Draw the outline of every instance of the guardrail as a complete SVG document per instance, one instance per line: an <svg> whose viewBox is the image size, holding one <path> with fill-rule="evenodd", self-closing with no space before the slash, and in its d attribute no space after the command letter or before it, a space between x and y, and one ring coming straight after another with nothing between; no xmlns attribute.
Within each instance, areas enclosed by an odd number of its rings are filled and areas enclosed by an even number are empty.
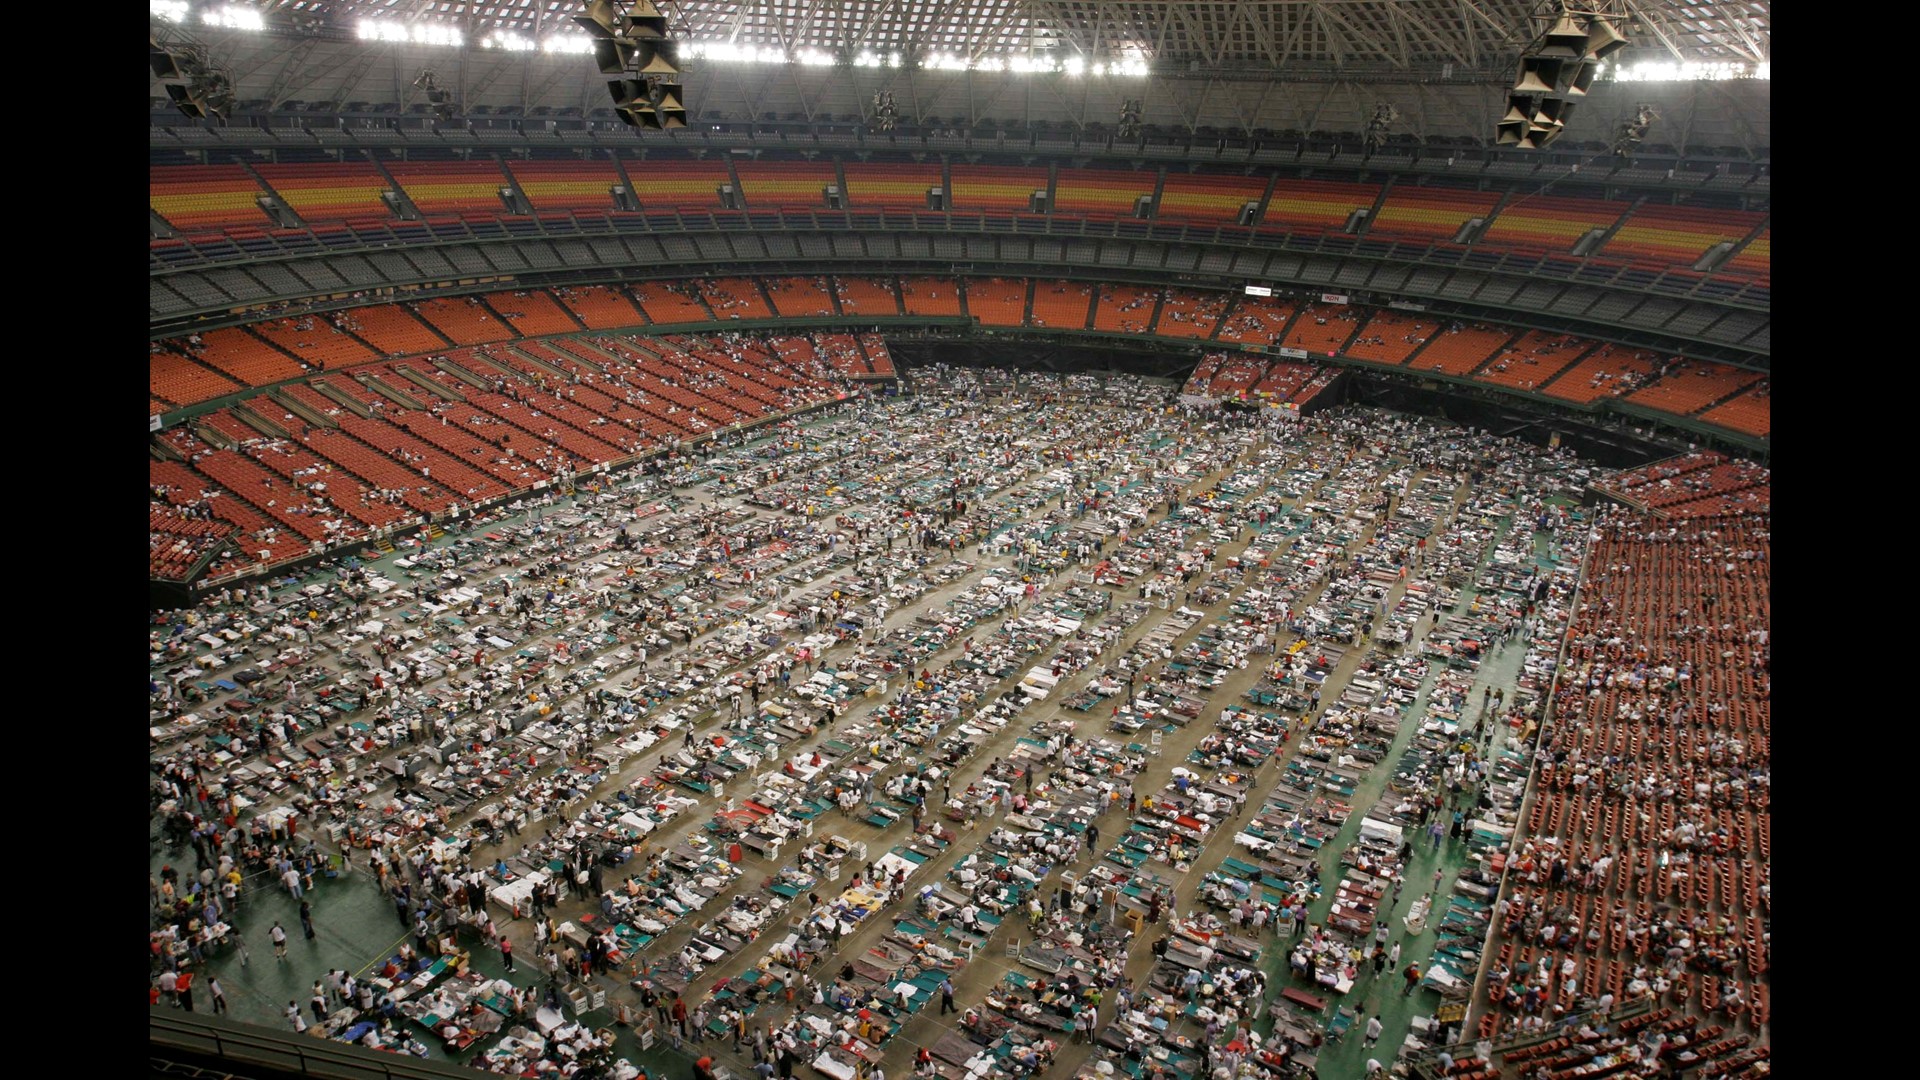
<svg viewBox="0 0 1920 1080"><path fill-rule="evenodd" d="M390 1054L340 1042L275 1030L200 1013L191 1013L155 1006L150 1008L149 1037L151 1054L160 1059L170 1052L217 1058L237 1069L251 1065L278 1072L334 1080L471 1080L474 1071L453 1064Z"/></svg>

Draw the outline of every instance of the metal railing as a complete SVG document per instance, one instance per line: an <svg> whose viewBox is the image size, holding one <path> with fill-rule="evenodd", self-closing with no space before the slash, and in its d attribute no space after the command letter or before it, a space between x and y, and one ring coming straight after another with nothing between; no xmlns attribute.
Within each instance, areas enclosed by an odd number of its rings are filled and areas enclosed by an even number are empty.
<svg viewBox="0 0 1920 1080"><path fill-rule="evenodd" d="M168 1060L168 1052L217 1058L239 1070L251 1066L304 1076L343 1080L471 1080L472 1070L450 1063L431 1061L388 1053L287 1031L283 1032L205 1014L184 1012L156 1006L150 1008L150 1053L156 1060Z"/></svg>

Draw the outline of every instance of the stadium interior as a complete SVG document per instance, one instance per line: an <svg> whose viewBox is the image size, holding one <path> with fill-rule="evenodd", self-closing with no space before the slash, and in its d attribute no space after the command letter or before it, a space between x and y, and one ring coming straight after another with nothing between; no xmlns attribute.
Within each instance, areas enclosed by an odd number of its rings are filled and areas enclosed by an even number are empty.
<svg viewBox="0 0 1920 1080"><path fill-rule="evenodd" d="M150 124L150 1056L154 1076L781 1080L1002 1080L1715 1077L1770 1075L1770 3L1723 0L481 0L152 0Z"/></svg>

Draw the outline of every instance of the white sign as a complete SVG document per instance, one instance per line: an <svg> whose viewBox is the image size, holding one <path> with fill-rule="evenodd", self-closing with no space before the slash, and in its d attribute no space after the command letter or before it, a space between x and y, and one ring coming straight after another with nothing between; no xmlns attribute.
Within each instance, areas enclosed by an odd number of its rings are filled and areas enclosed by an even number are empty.
<svg viewBox="0 0 1920 1080"><path fill-rule="evenodd" d="M1302 359L1308 359L1310 354L1305 350L1296 348L1284 347L1280 347L1275 350L1281 355L1289 358Z"/></svg>
<svg viewBox="0 0 1920 1080"><path fill-rule="evenodd" d="M1394 309L1413 311L1425 311L1425 304L1409 301L1391 301L1387 306Z"/></svg>
<svg viewBox="0 0 1920 1080"><path fill-rule="evenodd" d="M1344 305L1350 303L1350 297L1345 295L1327 293L1320 295L1320 300L1326 303Z"/></svg>
<svg viewBox="0 0 1920 1080"><path fill-rule="evenodd" d="M1253 285L1244 286L1246 295L1264 297L1272 297L1273 291L1270 287Z"/></svg>
<svg viewBox="0 0 1920 1080"><path fill-rule="evenodd" d="M149 431L154 433L162 429L162 416L153 414L150 418L150 424Z"/></svg>

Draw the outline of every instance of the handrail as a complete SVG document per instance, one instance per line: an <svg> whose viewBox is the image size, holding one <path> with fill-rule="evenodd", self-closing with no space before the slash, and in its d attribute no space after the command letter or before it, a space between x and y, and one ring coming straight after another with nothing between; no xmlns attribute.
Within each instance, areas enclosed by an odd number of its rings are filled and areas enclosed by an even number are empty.
<svg viewBox="0 0 1920 1080"><path fill-rule="evenodd" d="M184 1012L154 1006L150 1007L149 1042L155 1052L164 1049L213 1057L241 1066L250 1064L302 1076L340 1080L471 1080L472 1070L452 1064L381 1052L350 1044L286 1032L206 1014Z"/></svg>

